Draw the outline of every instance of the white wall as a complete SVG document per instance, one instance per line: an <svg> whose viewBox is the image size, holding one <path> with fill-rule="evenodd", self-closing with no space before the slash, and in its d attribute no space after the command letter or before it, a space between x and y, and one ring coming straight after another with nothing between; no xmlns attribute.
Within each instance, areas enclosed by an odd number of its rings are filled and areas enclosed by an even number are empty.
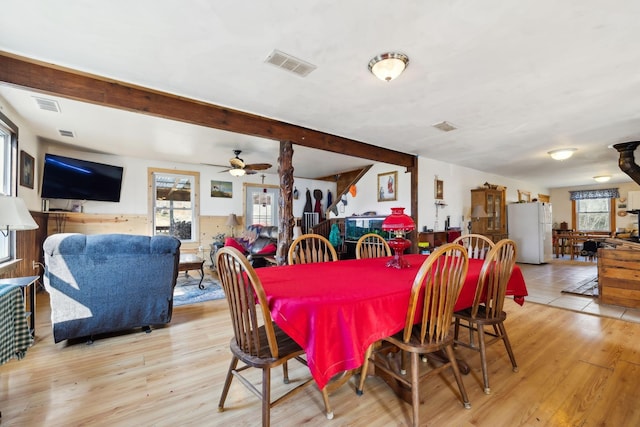
<svg viewBox="0 0 640 427"><path fill-rule="evenodd" d="M15 111L8 104L2 103L2 111L18 128L18 144L17 163L18 167L17 182L17 196L23 199L29 210L38 211L41 207L39 193L39 183L38 178L40 170L40 166L37 159L40 157L40 149L37 138L24 123ZM32 189L19 185L20 163L20 151L24 151L35 159L34 182L34 188Z"/></svg>
<svg viewBox="0 0 640 427"><path fill-rule="evenodd" d="M518 190L530 192L533 199L539 194L549 194L549 189L525 182L426 158L419 158L418 230L425 228L440 230L444 229L445 220L449 214L451 227L460 227L465 230L470 219L471 207L471 189L483 187L485 182L506 187L506 203L518 201ZM344 211L339 213L339 217L359 215L367 211L375 211L380 215L387 215L391 213L390 208L398 206L405 207L405 212L410 214L410 176L404 169L393 165L378 163L369 170L357 185L357 195L354 199L350 194L347 199L348 203ZM398 201L377 202L377 174L385 173L398 170ZM436 228L435 183L436 175L444 184L444 201L447 206L438 208L437 226Z"/></svg>
<svg viewBox="0 0 640 427"><path fill-rule="evenodd" d="M411 215L411 209L410 174L405 173L405 169L394 165L382 163L376 163L369 170L360 180L356 185L356 197L352 196L351 193L347 193L346 198L347 204L344 206L339 205L339 211L337 217L346 217L357 215L361 215L365 212L374 212L378 215L385 216L391 214L391 207L404 207L407 214ZM378 174L386 174L397 170L397 200L391 201L378 202ZM330 218L336 217L331 213Z"/></svg>

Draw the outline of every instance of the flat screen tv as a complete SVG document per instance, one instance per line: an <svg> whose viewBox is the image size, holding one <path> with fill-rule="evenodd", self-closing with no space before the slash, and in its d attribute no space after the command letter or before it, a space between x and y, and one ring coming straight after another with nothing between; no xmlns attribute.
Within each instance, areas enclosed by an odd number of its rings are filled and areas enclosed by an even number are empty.
<svg viewBox="0 0 640 427"><path fill-rule="evenodd" d="M119 202L120 198L123 171L122 167L55 155L46 153L44 163L41 197L48 199L62 199Z"/></svg>

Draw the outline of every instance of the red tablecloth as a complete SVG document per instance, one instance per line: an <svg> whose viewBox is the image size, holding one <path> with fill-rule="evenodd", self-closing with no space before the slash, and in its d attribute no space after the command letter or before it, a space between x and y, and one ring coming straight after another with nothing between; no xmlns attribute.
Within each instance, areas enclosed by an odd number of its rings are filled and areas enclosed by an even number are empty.
<svg viewBox="0 0 640 427"><path fill-rule="evenodd" d="M306 352L309 369L321 390L336 373L357 368L362 365L366 350L371 343L400 331L404 326L411 285L419 267L427 256L414 254L405 256L412 266L401 270L385 267L388 258L381 258L262 268L256 270L264 288L272 317L276 324L301 346ZM470 259L468 274L454 310L466 308L472 305L482 260ZM516 266L508 285L508 295L515 295L522 304L527 292L521 270Z"/></svg>

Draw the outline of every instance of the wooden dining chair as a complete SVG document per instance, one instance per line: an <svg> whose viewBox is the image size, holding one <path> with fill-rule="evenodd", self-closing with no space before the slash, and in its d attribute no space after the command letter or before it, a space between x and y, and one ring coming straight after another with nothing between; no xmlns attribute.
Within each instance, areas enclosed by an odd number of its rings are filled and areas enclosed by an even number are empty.
<svg viewBox="0 0 640 427"><path fill-rule="evenodd" d="M356 259L371 258L387 257L392 255L391 250L386 240L380 235L373 233L369 233L360 237L357 242L355 251Z"/></svg>
<svg viewBox="0 0 640 427"><path fill-rule="evenodd" d="M420 401L419 386L422 381L431 376L438 374L445 369L451 367L465 408L471 408L453 350L453 337L450 332L451 320L455 304L463 285L468 267L468 258L466 250L460 245L451 243L440 246L426 259L418 271L412 285L404 329L396 334L371 345L367 350L362 368L360 381L356 393L362 395L369 363L373 363L377 369L394 378L402 387L410 389L413 414L413 425L418 427ZM447 357L443 364L426 370L421 368L421 355L437 352L445 349ZM410 354L410 374L406 375L405 364L405 353ZM399 348L400 361L395 357L389 357ZM422 311L416 312L419 306Z"/></svg>
<svg viewBox="0 0 640 427"><path fill-rule="evenodd" d="M290 246L288 253L288 265L336 261L338 260L337 252L328 239L321 235L315 234L304 234L295 239Z"/></svg>
<svg viewBox="0 0 640 427"><path fill-rule="evenodd" d="M504 323L507 316L503 309L507 285L512 273L515 263L517 250L515 242L509 239L503 239L490 251L485 260L481 270L472 307L454 313L454 341L456 345L461 345L479 352L481 359L484 393L490 394L487 363L486 347L499 340L503 341L512 365L513 371L518 372L516 361L508 337ZM460 326L469 329L469 340L460 340L459 335ZM486 330L485 326L491 326L493 330ZM478 338L477 345L474 339L475 334ZM490 337L488 342L486 336Z"/></svg>
<svg viewBox="0 0 640 427"><path fill-rule="evenodd" d="M271 319L265 293L260 280L244 255L233 247L223 247L216 254L218 273L228 304L233 326L234 336L229 343L232 357L218 406L218 412L224 411L224 404L234 375L252 392L262 400L262 426L270 426L270 409L284 398L290 396L302 386L313 382L312 378L303 382L274 401L271 400L271 369L282 365L285 384L289 384L287 361L295 359L307 366L306 360L302 357L305 351L278 327ZM257 368L262 370L261 390L240 373L248 368ZM323 390L323 398L327 418L333 418L328 399L328 393ZM239 360L245 365L238 369Z"/></svg>
<svg viewBox="0 0 640 427"><path fill-rule="evenodd" d="M467 250L469 258L478 259L485 259L488 253L495 245L493 241L484 235L478 234L467 234L458 237L451 243L457 243L463 245Z"/></svg>

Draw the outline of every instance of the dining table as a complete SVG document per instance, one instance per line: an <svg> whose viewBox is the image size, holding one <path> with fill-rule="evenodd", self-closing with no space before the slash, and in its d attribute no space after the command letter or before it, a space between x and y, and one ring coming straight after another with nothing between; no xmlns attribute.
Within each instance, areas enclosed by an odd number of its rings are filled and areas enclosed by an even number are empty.
<svg viewBox="0 0 640 427"><path fill-rule="evenodd" d="M366 350L372 343L398 332L404 328L411 288L418 270L429 255L409 254L404 256L410 267L399 269L385 266L390 257L346 260L331 262L276 266L255 269L264 289L273 321L306 351L308 368L321 391L336 374L362 367ZM454 310L460 310L472 306L483 260L469 259L468 271ZM507 295L512 296L517 303L522 305L528 293L521 269L516 264L507 286Z"/></svg>

